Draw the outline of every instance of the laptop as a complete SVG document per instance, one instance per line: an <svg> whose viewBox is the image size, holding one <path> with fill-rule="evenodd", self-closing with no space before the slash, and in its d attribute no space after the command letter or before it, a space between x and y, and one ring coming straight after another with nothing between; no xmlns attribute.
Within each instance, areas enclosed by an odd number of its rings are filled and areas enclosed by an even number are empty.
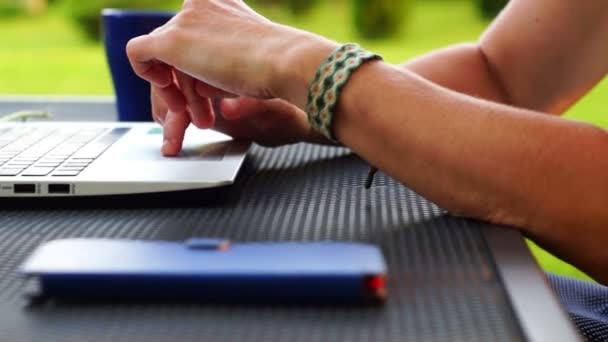
<svg viewBox="0 0 608 342"><path fill-rule="evenodd" d="M69 122L31 122L23 123L9 122L0 124L0 197L50 197L120 195L165 192L199 189L233 184L251 143L237 140L213 130L201 130L191 126L187 130L182 152L177 157L163 157L160 152L163 136L161 127L155 123Z"/></svg>

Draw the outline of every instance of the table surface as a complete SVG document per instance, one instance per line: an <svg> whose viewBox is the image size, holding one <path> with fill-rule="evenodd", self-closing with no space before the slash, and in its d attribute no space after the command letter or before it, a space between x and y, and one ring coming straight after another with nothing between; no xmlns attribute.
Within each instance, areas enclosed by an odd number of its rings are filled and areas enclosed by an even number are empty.
<svg viewBox="0 0 608 342"><path fill-rule="evenodd" d="M166 341L428 341L519 341L571 341L577 339L573 328L549 289L519 234L513 230L449 216L436 206L381 172L370 190L362 188L368 165L347 149L300 144L274 149L253 146L235 184L227 188L156 196L108 198L58 202L38 201L0 202L0 232L0 336L8 341ZM30 303L23 298L24 282L15 271L31 250L46 241L71 237L97 237L180 241L193 237L225 237L237 241L336 240L374 243L381 247L389 267L389 299L383 307L286 306L258 305L253 306L170 303L133 303L113 302L99 303L46 301L41 303ZM77 102L55 105L76 112L96 104ZM3 107L0 100L0 112L19 105L12 102ZM107 100L97 104L100 112L107 111ZM47 107L42 101L22 102Z"/></svg>

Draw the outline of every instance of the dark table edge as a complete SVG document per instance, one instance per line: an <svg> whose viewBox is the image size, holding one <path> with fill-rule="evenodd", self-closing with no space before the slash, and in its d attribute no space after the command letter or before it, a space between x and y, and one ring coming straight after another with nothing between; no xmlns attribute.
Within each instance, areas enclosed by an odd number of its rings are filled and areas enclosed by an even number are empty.
<svg viewBox="0 0 608 342"><path fill-rule="evenodd" d="M550 286L544 273L536 262L525 242L523 236L513 228L484 224L481 231L490 249L493 253L496 268L524 335L528 341L583 341L581 337Z"/></svg>

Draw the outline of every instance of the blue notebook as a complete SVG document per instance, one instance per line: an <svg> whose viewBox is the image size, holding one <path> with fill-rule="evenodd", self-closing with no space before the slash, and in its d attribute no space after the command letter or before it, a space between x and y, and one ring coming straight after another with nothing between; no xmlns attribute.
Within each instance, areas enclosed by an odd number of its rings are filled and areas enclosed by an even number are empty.
<svg viewBox="0 0 608 342"><path fill-rule="evenodd" d="M21 274L38 280L39 295L50 297L86 299L191 300L209 302L328 302L382 302L386 296L386 265L380 249L370 244L337 242L298 242L234 243L219 239L194 239L184 242L88 239L68 239L48 242L37 249L25 262L20 269Z"/></svg>

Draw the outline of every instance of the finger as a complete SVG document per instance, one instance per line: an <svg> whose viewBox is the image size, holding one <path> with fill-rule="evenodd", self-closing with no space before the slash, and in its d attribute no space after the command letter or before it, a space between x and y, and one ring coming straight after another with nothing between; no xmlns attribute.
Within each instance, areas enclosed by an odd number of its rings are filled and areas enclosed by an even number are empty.
<svg viewBox="0 0 608 342"><path fill-rule="evenodd" d="M172 84L166 87L155 87L157 95L162 98L170 110L177 113L186 112L187 108L187 100L185 96L180 89L176 84L172 83Z"/></svg>
<svg viewBox="0 0 608 342"><path fill-rule="evenodd" d="M219 89L201 81L197 80L195 84L195 89L198 95L209 98L234 98L238 97L238 95Z"/></svg>
<svg viewBox="0 0 608 342"><path fill-rule="evenodd" d="M172 81L171 68L164 63L160 62L158 54L155 48L158 40L154 38L158 35L144 35L131 39L127 44L126 51L131 65L135 73L140 77L159 87L167 87Z"/></svg>
<svg viewBox="0 0 608 342"><path fill-rule="evenodd" d="M293 105L278 99L268 100L261 100L253 98L243 97L237 98L228 98L222 99L219 105L219 108L224 118L228 120L239 120L252 117L267 116L280 117L291 114L294 110Z"/></svg>
<svg viewBox="0 0 608 342"><path fill-rule="evenodd" d="M255 116L251 116L235 120L228 120L222 117L222 115L217 115L216 122L214 129L230 136L236 139L247 140L251 140L264 146L274 147L285 144L296 142L293 138L289 130L283 130L282 127L272 127L272 123Z"/></svg>
<svg viewBox="0 0 608 342"><path fill-rule="evenodd" d="M263 101L251 98L239 98L237 99L223 99L217 105L218 111L216 127L229 135L240 138L252 139L263 145L274 146L297 142L304 139L309 133L310 127L305 113L290 103L277 99Z"/></svg>
<svg viewBox="0 0 608 342"><path fill-rule="evenodd" d="M179 71L175 70L175 76L182 92L186 99L191 121L196 127L204 129L212 127L214 122L214 116L209 99L198 95L194 88L195 79L190 76Z"/></svg>
<svg viewBox="0 0 608 342"><path fill-rule="evenodd" d="M162 154L166 156L175 156L181 151L186 130L190 122L190 118L186 112L177 113L175 112L169 111L165 118L165 122L163 126L163 135L164 141L161 150Z"/></svg>
<svg viewBox="0 0 608 342"><path fill-rule="evenodd" d="M218 131L237 139L251 140L255 138L255 132L251 129L251 125L245 121L230 121L226 119L221 115L217 114L214 126L214 130ZM214 105L215 112L218 113L220 112L220 100L212 100Z"/></svg>
<svg viewBox="0 0 608 342"><path fill-rule="evenodd" d="M254 116L266 110L266 105L264 101L260 101L243 97L232 99L231 98L223 99L219 104L219 108L221 112L223 117L227 120L236 120L243 119L247 117Z"/></svg>
<svg viewBox="0 0 608 342"><path fill-rule="evenodd" d="M149 81L150 83L160 87L167 87L172 83L173 79L172 71L172 67L164 63L154 60L149 62L149 69L144 73L142 78Z"/></svg>
<svg viewBox="0 0 608 342"><path fill-rule="evenodd" d="M155 86L151 86L151 100L153 119L157 122L162 125L165 121L165 117L169 109L166 103L158 93L159 89Z"/></svg>

